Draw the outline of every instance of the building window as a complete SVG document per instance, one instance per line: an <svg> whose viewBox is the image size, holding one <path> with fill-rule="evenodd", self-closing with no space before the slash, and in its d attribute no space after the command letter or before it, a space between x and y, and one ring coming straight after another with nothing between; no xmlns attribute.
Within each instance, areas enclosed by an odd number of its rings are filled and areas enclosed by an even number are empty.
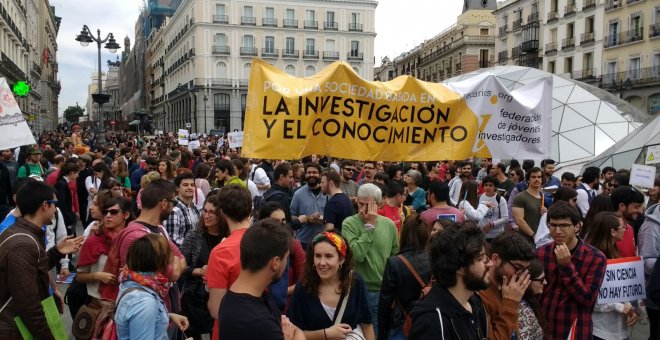
<svg viewBox="0 0 660 340"><path fill-rule="evenodd" d="M329 52L335 51L335 40L331 39L327 39L325 45L325 51L331 51Z"/></svg>
<svg viewBox="0 0 660 340"><path fill-rule="evenodd" d="M291 37L287 37L285 41L285 52L291 54L295 49L295 38Z"/></svg>
<svg viewBox="0 0 660 340"><path fill-rule="evenodd" d="M267 7L265 10L265 18L272 19L276 18L275 17L274 10L275 9L271 7Z"/></svg>
<svg viewBox="0 0 660 340"><path fill-rule="evenodd" d="M293 9L286 9L285 14L285 19L290 20L295 20L295 10Z"/></svg>
<svg viewBox="0 0 660 340"><path fill-rule="evenodd" d="M250 18L254 17L254 11L252 6L244 6L243 9L243 16L246 17Z"/></svg>
<svg viewBox="0 0 660 340"><path fill-rule="evenodd" d="M226 111L222 113L228 114L230 109L230 95L222 93L218 94L214 94L214 111L218 113L221 113L217 111Z"/></svg>
<svg viewBox="0 0 660 340"><path fill-rule="evenodd" d="M243 79L249 79L250 77L251 67L251 63L245 63L243 69Z"/></svg>
<svg viewBox="0 0 660 340"><path fill-rule="evenodd" d="M610 22L609 29L609 38L607 42L606 41L607 46L614 46L618 45L618 21L612 21L614 22Z"/></svg>
<svg viewBox="0 0 660 340"><path fill-rule="evenodd" d="M306 10L306 15L305 20L312 22L316 20L315 17L315 11L313 10Z"/></svg>
<svg viewBox="0 0 660 340"><path fill-rule="evenodd" d="M227 46L227 42L226 35L222 33L216 33L215 36L214 41L214 45L220 47L222 47Z"/></svg>
<svg viewBox="0 0 660 340"><path fill-rule="evenodd" d="M285 72L290 75L293 76L295 76L295 66L290 64L285 67Z"/></svg>
<svg viewBox="0 0 660 340"><path fill-rule="evenodd" d="M630 58L629 61L628 77L632 80L639 80L641 75L641 59L640 57Z"/></svg>
<svg viewBox="0 0 660 340"><path fill-rule="evenodd" d="M479 66L481 68L485 68L489 67L489 50L487 49L480 49L480 53Z"/></svg>
<svg viewBox="0 0 660 340"><path fill-rule="evenodd" d="M305 77L309 77L314 75L316 72L315 67L312 65L308 65L305 70Z"/></svg>
<svg viewBox="0 0 660 340"><path fill-rule="evenodd" d="M353 57L358 57L359 55L359 41L352 40L351 43L350 56Z"/></svg>
<svg viewBox="0 0 660 340"><path fill-rule="evenodd" d="M267 36L265 37L264 46L264 52L269 53L274 53L275 47L275 38L272 36Z"/></svg>
<svg viewBox="0 0 660 340"><path fill-rule="evenodd" d="M227 67L225 63L224 62L220 62L216 64L216 74L217 78L225 79L229 78L227 76Z"/></svg>
<svg viewBox="0 0 660 340"><path fill-rule="evenodd" d="M571 57L566 57L564 63L564 73L572 74L573 70L573 58Z"/></svg>
<svg viewBox="0 0 660 340"><path fill-rule="evenodd" d="M305 54L314 54L315 50L315 39L311 38L307 38L306 40L305 49Z"/></svg>
<svg viewBox="0 0 660 340"><path fill-rule="evenodd" d="M638 13L632 15L630 21L630 28L631 30L629 34L630 34L631 38L635 38L635 40L639 40L640 37L641 39L641 24L642 20L641 15Z"/></svg>
<svg viewBox="0 0 660 340"><path fill-rule="evenodd" d="M253 48L254 46L254 36L250 35L244 35L243 38L243 47L248 48Z"/></svg>
<svg viewBox="0 0 660 340"><path fill-rule="evenodd" d="M554 74L556 70L555 65L555 61L550 61L552 62L548 62L547 72Z"/></svg>
<svg viewBox="0 0 660 340"><path fill-rule="evenodd" d="M489 29L487 28L480 28L480 35L483 36L488 36L489 34Z"/></svg>

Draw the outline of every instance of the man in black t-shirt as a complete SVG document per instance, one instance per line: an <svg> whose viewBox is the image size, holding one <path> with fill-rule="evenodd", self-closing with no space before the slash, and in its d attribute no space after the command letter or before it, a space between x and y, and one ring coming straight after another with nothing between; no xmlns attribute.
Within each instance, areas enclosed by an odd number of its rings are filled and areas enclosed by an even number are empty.
<svg viewBox="0 0 660 340"><path fill-rule="evenodd" d="M272 283L278 280L285 272L292 236L287 226L273 219L265 219L256 223L245 232L240 244L241 273L222 300L218 314L219 330L219 339L224 340L240 339L249 340L300 340L305 339L303 332L292 324L286 316L281 316L279 311L269 294L263 291Z"/></svg>
<svg viewBox="0 0 660 340"><path fill-rule="evenodd" d="M330 197L325 206L323 214L323 218L325 225L325 229L328 231L335 231L341 234L341 229L343 221L354 214L352 202L348 196L341 191L341 178L339 174L333 170L322 173L321 179L321 188L322 192Z"/></svg>

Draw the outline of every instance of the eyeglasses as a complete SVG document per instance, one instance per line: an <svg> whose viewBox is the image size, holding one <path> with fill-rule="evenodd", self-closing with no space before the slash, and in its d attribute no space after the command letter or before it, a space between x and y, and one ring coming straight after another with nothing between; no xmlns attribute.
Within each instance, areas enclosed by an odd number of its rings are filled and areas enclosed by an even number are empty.
<svg viewBox="0 0 660 340"><path fill-rule="evenodd" d="M114 216L120 213L122 211L119 209L107 209L102 211L103 215L107 215L108 213L113 216Z"/></svg>
<svg viewBox="0 0 660 340"><path fill-rule="evenodd" d="M621 226L614 228L618 230L619 229L627 230L628 229L628 225L624 225L624 226L621 227Z"/></svg>
<svg viewBox="0 0 660 340"><path fill-rule="evenodd" d="M573 224L568 224L570 223L565 224L561 224L549 223L548 226L550 228L554 228L567 229L573 226Z"/></svg>
<svg viewBox="0 0 660 340"><path fill-rule="evenodd" d="M512 173L510 173L509 176L513 176L511 177L516 176L518 175L514 172Z"/></svg>
<svg viewBox="0 0 660 340"><path fill-rule="evenodd" d="M477 262L481 262L485 264L491 262L491 258L484 253L481 253L476 259Z"/></svg>
<svg viewBox="0 0 660 340"><path fill-rule="evenodd" d="M524 272L522 271L528 270L529 266L530 265L526 266L519 264L514 263L509 260L505 260L505 262L512 266L516 272L517 273Z"/></svg>
<svg viewBox="0 0 660 340"><path fill-rule="evenodd" d="M56 207L59 203L59 201L57 200L46 200L45 202L49 204L50 205L56 205Z"/></svg>
<svg viewBox="0 0 660 340"><path fill-rule="evenodd" d="M204 214L217 215L217 211L216 210L202 209L201 213L202 212Z"/></svg>
<svg viewBox="0 0 660 340"><path fill-rule="evenodd" d="M367 166L362 167L367 170L371 170L376 169L372 166L369 166L371 167Z"/></svg>
<svg viewBox="0 0 660 340"><path fill-rule="evenodd" d="M531 281L535 282L544 283L546 279L544 278L546 277L543 277L539 278L531 279Z"/></svg>

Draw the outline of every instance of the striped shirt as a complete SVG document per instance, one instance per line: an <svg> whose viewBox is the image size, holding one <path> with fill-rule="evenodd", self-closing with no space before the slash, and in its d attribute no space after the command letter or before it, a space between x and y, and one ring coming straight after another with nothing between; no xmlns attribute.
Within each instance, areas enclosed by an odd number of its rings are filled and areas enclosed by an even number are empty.
<svg viewBox="0 0 660 340"><path fill-rule="evenodd" d="M164 221L163 225L167 231L171 240L180 248L184 240L187 233L192 229L196 228L201 214L200 210L193 204L188 206L177 197L175 206L166 221Z"/></svg>

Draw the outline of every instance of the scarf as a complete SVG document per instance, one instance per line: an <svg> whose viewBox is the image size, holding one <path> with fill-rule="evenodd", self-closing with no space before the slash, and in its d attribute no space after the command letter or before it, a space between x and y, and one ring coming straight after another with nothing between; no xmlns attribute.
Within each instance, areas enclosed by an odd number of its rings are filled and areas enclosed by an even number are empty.
<svg viewBox="0 0 660 340"><path fill-rule="evenodd" d="M169 281L164 275L157 273L148 273L132 271L126 266L123 267L119 277L119 282L133 281L143 286L151 289L159 295L163 301L168 301Z"/></svg>

